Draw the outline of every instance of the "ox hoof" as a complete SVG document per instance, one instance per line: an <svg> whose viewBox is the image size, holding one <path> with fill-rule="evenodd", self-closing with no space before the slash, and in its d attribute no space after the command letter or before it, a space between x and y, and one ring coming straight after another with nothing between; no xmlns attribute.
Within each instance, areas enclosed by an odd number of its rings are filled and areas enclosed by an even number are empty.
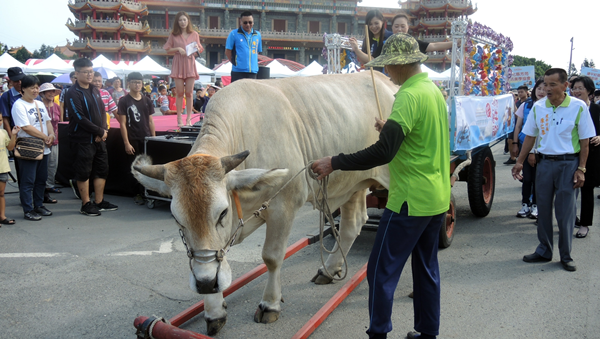
<svg viewBox="0 0 600 339"><path fill-rule="evenodd" d="M254 321L258 323L262 323L266 324L274 322L279 319L280 311L270 310L265 307L266 306L260 305L259 305L255 313L254 317Z"/></svg>
<svg viewBox="0 0 600 339"><path fill-rule="evenodd" d="M333 278L326 275L324 271L321 269L319 269L317 274L311 279L311 282L313 282L318 285L323 285L331 283L333 280ZM336 275L340 276L339 271L334 274L335 275Z"/></svg>
<svg viewBox="0 0 600 339"><path fill-rule="evenodd" d="M223 328L226 323L226 317L223 318L211 320L209 319L205 319L207 324L207 335L212 336L216 334Z"/></svg>

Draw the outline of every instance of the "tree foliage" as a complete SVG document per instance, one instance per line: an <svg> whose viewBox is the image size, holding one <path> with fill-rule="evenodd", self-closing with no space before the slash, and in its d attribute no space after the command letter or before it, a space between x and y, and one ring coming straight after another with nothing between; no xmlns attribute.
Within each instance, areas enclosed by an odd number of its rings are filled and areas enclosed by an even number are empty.
<svg viewBox="0 0 600 339"><path fill-rule="evenodd" d="M547 64L543 61L533 58L529 58L521 56L515 55L514 60L512 66L516 67L531 66L535 66L535 78L538 79L542 77L546 71L552 67L551 65Z"/></svg>
<svg viewBox="0 0 600 339"><path fill-rule="evenodd" d="M569 77L573 75L577 76L578 74L577 68L576 68L575 64L571 63L571 65L569 71L567 72Z"/></svg>
<svg viewBox="0 0 600 339"><path fill-rule="evenodd" d="M32 57L36 59L45 59L54 54L54 48L48 45L42 44L39 50L37 49L34 51Z"/></svg>
<svg viewBox="0 0 600 339"><path fill-rule="evenodd" d="M0 55L4 54L4 53L8 52L9 49L7 45L2 43L1 41L0 44Z"/></svg>
<svg viewBox="0 0 600 339"><path fill-rule="evenodd" d="M585 58L581 66L582 67L595 68L595 64L593 60L594 59L587 60L589 59Z"/></svg>
<svg viewBox="0 0 600 339"><path fill-rule="evenodd" d="M20 49L15 53L14 58L22 63L24 63L33 56L28 52L26 48L24 48L24 47Z"/></svg>

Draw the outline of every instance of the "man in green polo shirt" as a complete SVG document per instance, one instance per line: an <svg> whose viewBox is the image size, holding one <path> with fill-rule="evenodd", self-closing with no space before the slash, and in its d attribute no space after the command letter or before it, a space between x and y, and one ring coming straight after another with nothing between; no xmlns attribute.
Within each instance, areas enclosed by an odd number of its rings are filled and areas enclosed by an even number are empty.
<svg viewBox="0 0 600 339"><path fill-rule="evenodd" d="M394 83L402 86L398 92L389 119L376 128L381 131L379 141L359 152L318 159L311 168L322 179L334 170L365 170L388 163L390 174L389 199L378 228L376 239L369 260L368 268L370 325L367 331L369 338L385 338L392 329L391 316L394 292L407 258L412 254L415 332L409 332L408 338L435 338L439 333L440 301L440 278L437 254L440 229L444 212L448 211L450 200L450 160L449 129L446 104L439 90L428 78L427 73L421 73L420 64L428 58L420 52L417 41L407 34L400 33L388 38L381 55L365 66L383 67Z"/></svg>

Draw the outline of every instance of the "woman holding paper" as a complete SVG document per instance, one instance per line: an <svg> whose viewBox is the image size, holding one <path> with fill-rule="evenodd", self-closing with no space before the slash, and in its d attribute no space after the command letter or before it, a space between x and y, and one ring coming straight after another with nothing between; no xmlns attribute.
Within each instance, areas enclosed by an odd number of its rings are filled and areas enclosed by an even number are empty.
<svg viewBox="0 0 600 339"><path fill-rule="evenodd" d="M195 55L201 53L204 49L200 43L198 33L192 29L192 25L189 15L185 12L178 12L175 18L172 31L166 43L163 47L169 54L173 53L171 78L173 78L178 89L176 102L177 110L177 120L178 126L182 126L183 100L184 92L187 102L193 102L193 89L194 83L199 77L195 64ZM191 125L192 105L187 105L187 120L186 125Z"/></svg>

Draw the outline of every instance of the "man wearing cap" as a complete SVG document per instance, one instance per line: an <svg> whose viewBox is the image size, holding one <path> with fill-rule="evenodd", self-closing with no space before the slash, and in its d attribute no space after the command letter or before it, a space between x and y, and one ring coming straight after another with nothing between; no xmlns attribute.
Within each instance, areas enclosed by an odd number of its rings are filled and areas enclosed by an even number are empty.
<svg viewBox="0 0 600 339"><path fill-rule="evenodd" d="M0 112L1 110L4 126L4 127L8 134L11 135L12 128L14 127L14 123L11 112L13 104L21 97L21 80L25 75L20 67L12 67L7 70L7 75L8 75L10 84L12 87L0 97Z"/></svg>
<svg viewBox="0 0 600 339"><path fill-rule="evenodd" d="M385 338L392 329L391 317L394 292L407 259L412 254L415 332L408 332L408 338L435 338L439 333L440 303L440 275L437 255L440 229L444 213L450 208L449 127L445 102L437 86L428 79L427 73L422 73L420 66L428 57L419 51L418 41L406 34L400 33L388 38L381 55L365 65L371 67L383 67L394 83L401 86L387 122L377 119L376 127L380 134L379 141L367 148L352 154L341 154L320 159L314 162L312 169L321 179L335 170L364 170L388 164L390 173L390 180L388 202L378 228L376 239L369 260L367 274L369 285L369 303L370 325L367 331L369 338Z"/></svg>
<svg viewBox="0 0 600 339"><path fill-rule="evenodd" d="M537 232L539 243L534 253L524 256L523 261L530 263L551 262L553 254L553 223L552 210L554 205L559 237L558 247L562 267L568 271L576 271L576 266L571 256L572 240L576 214L576 190L584 185L586 166L589 149L589 138L596 136L594 125L586 103L565 93L569 86L566 70L558 68L551 68L545 72L544 83L547 95L534 104L522 131L526 136L516 163L512 170L512 174L515 179L522 179L522 170L524 162L535 143L539 158L536 168L536 195L538 210L538 223Z"/></svg>

